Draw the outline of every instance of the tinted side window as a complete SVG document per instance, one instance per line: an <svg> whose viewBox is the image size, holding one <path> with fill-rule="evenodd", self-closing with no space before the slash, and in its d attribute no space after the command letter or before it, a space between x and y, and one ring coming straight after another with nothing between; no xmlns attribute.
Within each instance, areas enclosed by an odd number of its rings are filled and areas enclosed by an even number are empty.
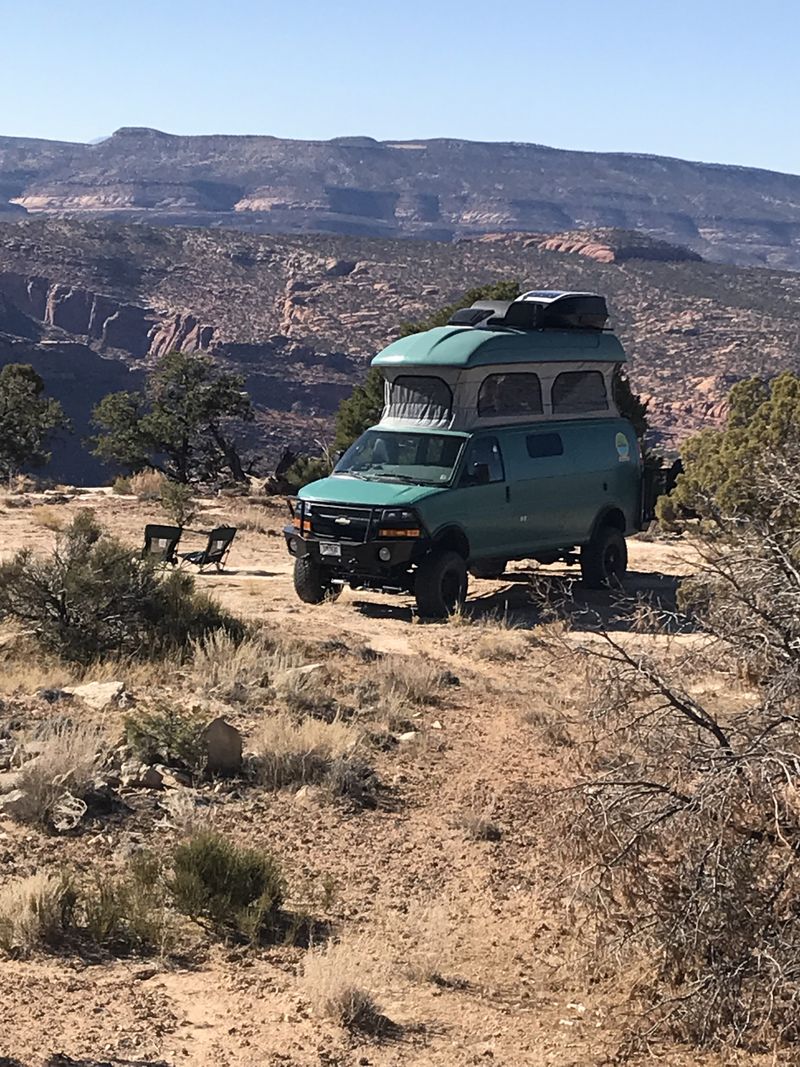
<svg viewBox="0 0 800 1067"><path fill-rule="evenodd" d="M529 457L534 459L552 456L558 456L563 454L563 443L560 435L556 433L544 433L538 434L528 435L526 439L527 450Z"/></svg>
<svg viewBox="0 0 800 1067"><path fill-rule="evenodd" d="M483 417L534 414L543 414L541 383L538 375L531 373L490 374L481 384L478 400L478 415Z"/></svg>
<svg viewBox="0 0 800 1067"><path fill-rule="evenodd" d="M472 442L467 455L466 464L461 480L461 486L486 484L505 480L503 461L498 442L496 438L479 438Z"/></svg>
<svg viewBox="0 0 800 1067"><path fill-rule="evenodd" d="M556 377L552 389L552 409L554 414L578 414L608 409L608 401L604 377L599 371L574 371L572 372L563 372Z"/></svg>

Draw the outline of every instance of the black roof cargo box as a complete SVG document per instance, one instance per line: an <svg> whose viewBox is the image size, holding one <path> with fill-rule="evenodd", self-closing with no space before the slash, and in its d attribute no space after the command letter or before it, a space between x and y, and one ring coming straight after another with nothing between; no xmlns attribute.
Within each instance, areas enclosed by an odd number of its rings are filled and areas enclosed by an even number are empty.
<svg viewBox="0 0 800 1067"><path fill-rule="evenodd" d="M608 312L605 298L596 294L552 291L533 291L524 294L510 305L504 319L504 326L519 329L604 329L608 319Z"/></svg>
<svg viewBox="0 0 800 1067"><path fill-rule="evenodd" d="M482 328L505 328L521 330L558 329L604 329L609 317L605 298L596 294L546 290L529 291L513 301L478 301L469 308L458 309L449 320L449 324Z"/></svg>

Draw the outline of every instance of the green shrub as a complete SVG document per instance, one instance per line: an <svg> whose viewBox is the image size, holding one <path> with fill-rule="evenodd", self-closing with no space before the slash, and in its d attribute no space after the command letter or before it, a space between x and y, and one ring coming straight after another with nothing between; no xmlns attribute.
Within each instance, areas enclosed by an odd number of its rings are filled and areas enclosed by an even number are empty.
<svg viewBox="0 0 800 1067"><path fill-rule="evenodd" d="M203 772L205 760L205 746L203 736L204 723L195 716L188 715L168 705L160 705L150 712L129 717L126 721L126 740L141 761L148 764L162 763L182 766L197 774Z"/></svg>
<svg viewBox="0 0 800 1067"><path fill-rule="evenodd" d="M30 549L22 549L10 561L0 564L0 615L18 620L35 636L43 650L84 665L106 657L154 658L182 648L210 631L223 629L239 638L243 633L243 626L205 595L196 592L192 577L177 570L165 575L153 561L139 559L128 547L110 537L102 535L91 511L79 514L57 542L54 552L48 557L35 556Z"/></svg>
<svg viewBox="0 0 800 1067"><path fill-rule="evenodd" d="M738 382L729 392L727 421L723 429L707 428L685 441L680 449L683 468L671 496L671 506L675 514L695 513L704 518L751 517L762 519L772 515L780 524L797 523L798 502L789 499L783 488L788 472L782 470L781 457L791 465L796 461L797 442L800 437L800 376L787 371L768 382L757 378Z"/></svg>
<svg viewBox="0 0 800 1067"><path fill-rule="evenodd" d="M202 925L208 925L218 933L242 937L252 942L275 931L280 908L284 897L284 880L278 864L271 856L251 849L240 848L217 833L207 831L198 834L175 849L172 861L172 876L168 883L176 909Z"/></svg>
<svg viewBox="0 0 800 1067"><path fill-rule="evenodd" d="M321 456L299 456L285 473L283 477L292 490L298 490L311 482L327 477L333 469L332 457L328 455Z"/></svg>
<svg viewBox="0 0 800 1067"><path fill-rule="evenodd" d="M198 512L198 507L193 498L194 494L193 489L189 485L165 479L160 490L160 500L163 511L174 524L180 527L188 526L194 519Z"/></svg>
<svg viewBox="0 0 800 1067"><path fill-rule="evenodd" d="M97 880L96 885L86 891L82 900L83 932L91 942L119 954L166 949L173 939L173 933L166 909L166 894L160 864L156 857L142 853L132 857L128 874L114 879Z"/></svg>
<svg viewBox="0 0 800 1067"><path fill-rule="evenodd" d="M119 475L115 478L111 484L112 492L116 495L132 495L131 480L130 476Z"/></svg>

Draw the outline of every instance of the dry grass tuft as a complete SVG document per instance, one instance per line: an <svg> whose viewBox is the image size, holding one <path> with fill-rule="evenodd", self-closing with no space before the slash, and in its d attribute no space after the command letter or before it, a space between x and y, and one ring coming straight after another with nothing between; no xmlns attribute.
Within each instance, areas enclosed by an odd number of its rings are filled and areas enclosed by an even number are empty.
<svg viewBox="0 0 800 1067"><path fill-rule="evenodd" d="M398 701L415 705L424 705L436 703L443 683L442 672L429 660L421 656L392 655L378 660L371 674L371 680L377 688L379 706Z"/></svg>
<svg viewBox="0 0 800 1067"><path fill-rule="evenodd" d="M474 653L481 659L493 662L501 662L519 659L525 656L530 650L530 644L524 635L515 630L499 629L488 629L481 633L474 644Z"/></svg>
<svg viewBox="0 0 800 1067"><path fill-rule="evenodd" d="M439 904L420 909L412 915L403 917L405 929L410 932L412 942L405 952L407 972L412 979L418 982L431 982L442 985L447 983L449 973L455 960L455 945L454 930L445 908L442 904Z"/></svg>
<svg viewBox="0 0 800 1067"><path fill-rule="evenodd" d="M528 725L534 727L543 741L555 748L561 748L572 747L575 742L568 722L563 711L558 711L551 708L542 707L537 709L531 709L523 714L522 721Z"/></svg>
<svg viewBox="0 0 800 1067"><path fill-rule="evenodd" d="M164 487L168 480L163 474L154 470L148 469L139 472L126 479L126 491L144 501L159 501Z"/></svg>
<svg viewBox="0 0 800 1067"><path fill-rule="evenodd" d="M228 522L241 531L249 531L265 535L270 534L274 535L280 532L276 527L275 516L267 514L264 510L256 506L248 506L233 511L228 517Z"/></svg>
<svg viewBox="0 0 800 1067"><path fill-rule="evenodd" d="M322 782L338 762L354 757L361 739L360 733L352 726L337 720L328 722L308 717L296 723L288 714L279 713L264 720L252 740L252 748L258 762L259 779L270 788L277 789L289 785L315 784Z"/></svg>
<svg viewBox="0 0 800 1067"><path fill-rule="evenodd" d="M25 794L25 804L16 816L20 821L47 824L52 822L56 803L67 794L79 798L87 792L94 777L98 756L104 746L102 738L96 729L84 725L67 723L53 726L45 738L41 753L22 765L17 787Z"/></svg>
<svg viewBox="0 0 800 1067"><path fill-rule="evenodd" d="M306 956L303 969L303 985L313 1011L318 1017L330 1019L347 1028L371 1032L379 1029L383 1020L370 985L374 983L378 970L373 956L363 941L341 942L328 942L323 948L310 950Z"/></svg>
<svg viewBox="0 0 800 1067"><path fill-rule="evenodd" d="M61 531L65 527L66 523L64 515L53 505L39 505L31 508L28 515L32 522L36 525L55 532Z"/></svg>
<svg viewBox="0 0 800 1067"><path fill-rule="evenodd" d="M304 663L304 659L297 647L288 642L284 643L262 632L255 633L238 642L224 631L220 630L192 643L191 675L195 683L204 689L231 689L237 686L266 686L289 669L300 666Z"/></svg>
<svg viewBox="0 0 800 1067"><path fill-rule="evenodd" d="M455 821L455 826L463 831L470 841L498 841L501 836L501 830L492 817L494 812L494 802L483 805L471 803L460 812Z"/></svg>
<svg viewBox="0 0 800 1067"><path fill-rule="evenodd" d="M0 888L0 950L10 955L28 955L38 947L57 943L71 924L71 917L74 895L69 879L64 875L51 872L41 871L27 877L17 879Z"/></svg>

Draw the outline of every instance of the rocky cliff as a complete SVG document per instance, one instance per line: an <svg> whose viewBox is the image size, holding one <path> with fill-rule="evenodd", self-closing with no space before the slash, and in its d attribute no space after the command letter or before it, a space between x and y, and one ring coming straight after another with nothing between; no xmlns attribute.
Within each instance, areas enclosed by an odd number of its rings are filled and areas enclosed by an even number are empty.
<svg viewBox="0 0 800 1067"><path fill-rule="evenodd" d="M268 454L275 455L284 444L309 447L329 436L337 403L362 378L370 355L397 335L399 327L457 299L467 288L493 280L516 279L526 288L565 288L602 292L608 297L615 327L628 350L633 384L650 399L654 432L669 447L695 429L720 421L731 382L752 373L771 375L785 368L800 369L800 274L720 266L700 261L695 253L626 231L603 230L541 234L497 234L455 243L414 242L335 236L257 236L232 232L41 219L0 225L0 331L9 335L0 362L57 346L62 371L81 347L80 376L94 389L96 375L139 373L168 349L202 350L244 374L259 411L258 427Z"/></svg>
<svg viewBox="0 0 800 1067"><path fill-rule="evenodd" d="M563 151L538 145L447 140L380 142L362 136L329 141L298 141L256 136L175 136L149 129L123 128L101 143L89 145L0 137L0 217L16 212L114 216L120 219L184 225L221 225L263 233L322 232L446 240L488 232L523 231L551 232L602 227L634 229L690 248L711 260L800 269L800 176L635 154Z"/></svg>

